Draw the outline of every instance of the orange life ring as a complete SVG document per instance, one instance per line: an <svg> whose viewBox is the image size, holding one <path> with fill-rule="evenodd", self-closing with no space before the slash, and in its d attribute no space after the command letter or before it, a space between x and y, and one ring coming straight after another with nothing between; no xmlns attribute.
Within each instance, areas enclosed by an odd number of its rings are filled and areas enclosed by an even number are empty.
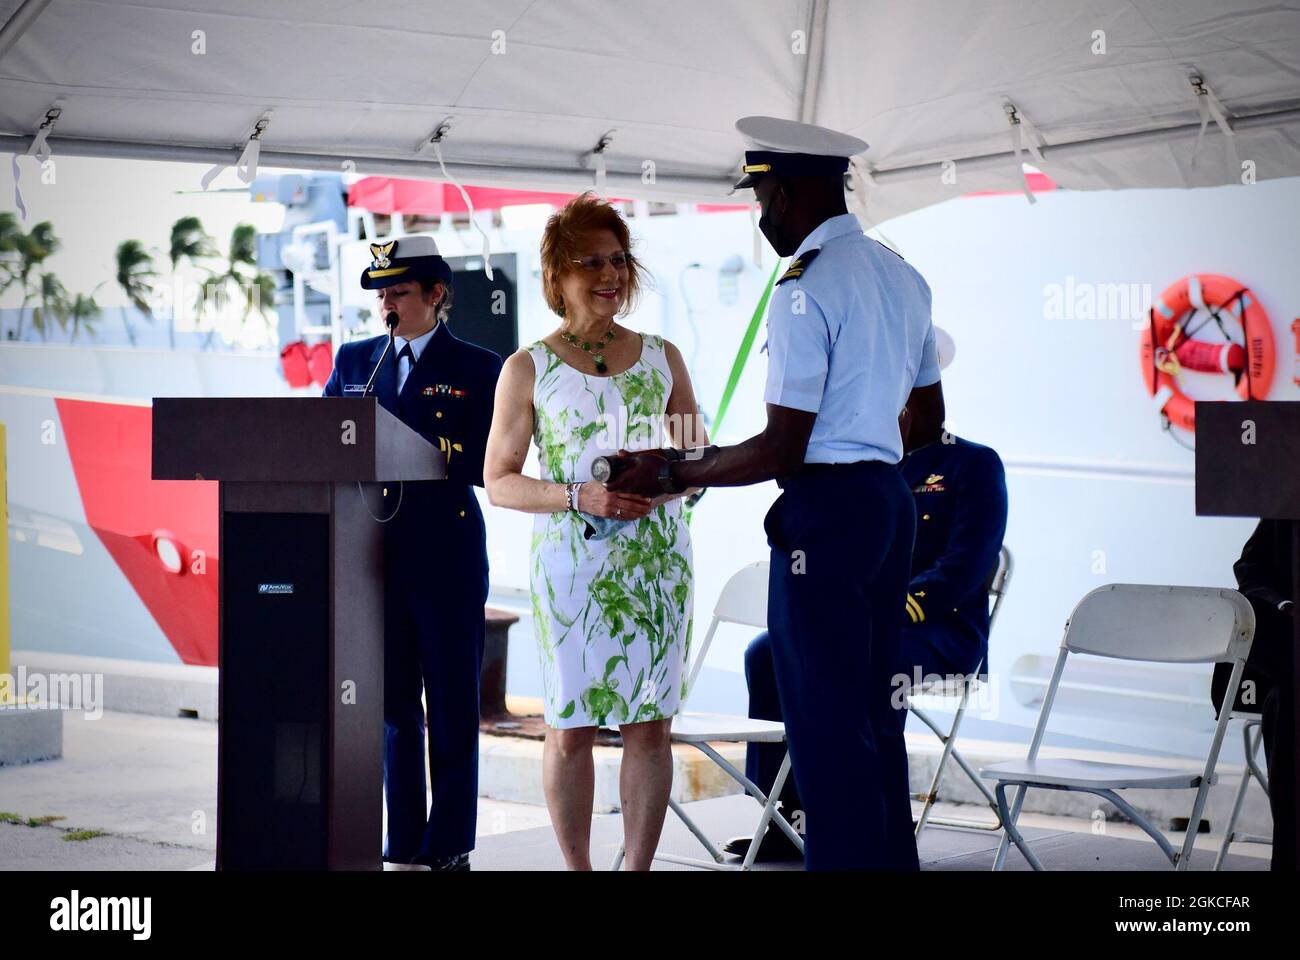
<svg viewBox="0 0 1300 960"><path fill-rule="evenodd" d="M1148 393L1155 398L1160 410L1172 425L1194 433L1194 401L1179 389L1177 375L1183 368L1204 371L1220 370L1233 374L1237 394L1243 399L1265 399L1271 386L1276 360L1271 320L1252 292L1238 281L1222 275L1204 274L1187 276L1168 287L1152 305L1148 327L1142 334L1140 348L1142 372ZM1242 325L1245 346L1225 343L1221 351L1188 336L1185 328L1195 313L1205 313L1215 320L1224 309Z"/></svg>

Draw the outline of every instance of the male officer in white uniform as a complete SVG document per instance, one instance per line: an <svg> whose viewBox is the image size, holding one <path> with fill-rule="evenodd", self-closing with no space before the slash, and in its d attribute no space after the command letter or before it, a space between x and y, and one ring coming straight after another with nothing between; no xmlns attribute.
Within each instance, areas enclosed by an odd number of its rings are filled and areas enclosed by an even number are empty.
<svg viewBox="0 0 1300 960"><path fill-rule="evenodd" d="M697 459L682 459L679 451L642 451L607 486L650 495L695 486L744 485L777 478L784 490L764 520L771 550L768 617L778 688L796 783L805 809L806 866L810 869L917 869L903 736L904 712L891 706L892 678L900 670L900 639L916 520L912 496L896 467L903 453L898 414L907 405L918 444L941 436L944 413L928 286L917 271L888 249L868 238L845 206L843 181L849 158L867 149L863 141L825 128L773 118L748 116L736 124L750 144L739 188L753 187L762 211L760 228L779 255L795 257L773 291L768 319L767 425L763 432L736 446L713 448Z"/></svg>

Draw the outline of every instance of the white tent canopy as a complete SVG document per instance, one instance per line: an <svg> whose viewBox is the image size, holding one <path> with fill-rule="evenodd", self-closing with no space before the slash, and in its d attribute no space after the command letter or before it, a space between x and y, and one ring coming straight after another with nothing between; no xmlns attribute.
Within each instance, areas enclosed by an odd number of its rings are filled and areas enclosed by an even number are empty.
<svg viewBox="0 0 1300 960"><path fill-rule="evenodd" d="M873 221L973 190L1017 188L1023 160L1040 167L1063 187L1081 189L1202 186L1300 174L1300 3L1259 0L907 0L412 0L269 3L259 0L0 0L0 150L24 154L55 103L60 108L44 140L51 153L235 163L262 117L259 152L263 164L441 178L430 137L447 121L439 147L452 175L469 182L570 190L594 184L602 160L608 189L621 195L702 200L726 197L744 152L732 122L755 112L813 121L868 140L859 187ZM1203 118L1209 128L1192 158Z"/></svg>

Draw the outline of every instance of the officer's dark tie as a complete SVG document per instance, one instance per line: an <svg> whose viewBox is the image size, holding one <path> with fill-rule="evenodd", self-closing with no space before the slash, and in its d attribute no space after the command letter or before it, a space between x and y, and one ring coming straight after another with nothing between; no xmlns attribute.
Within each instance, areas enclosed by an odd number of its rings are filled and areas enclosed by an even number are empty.
<svg viewBox="0 0 1300 960"><path fill-rule="evenodd" d="M413 370L416 360L415 356L410 343L408 341L399 352L397 361L398 365L397 390L399 396L404 388L406 382ZM405 376L403 376L403 367L402 363L403 359L410 361L405 368Z"/></svg>

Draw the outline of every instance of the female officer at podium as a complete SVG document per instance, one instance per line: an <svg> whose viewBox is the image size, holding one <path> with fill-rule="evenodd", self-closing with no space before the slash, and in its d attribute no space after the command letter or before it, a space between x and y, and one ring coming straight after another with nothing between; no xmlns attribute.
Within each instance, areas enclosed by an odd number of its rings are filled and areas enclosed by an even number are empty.
<svg viewBox="0 0 1300 960"><path fill-rule="evenodd" d="M361 286L376 291L379 315L397 314L394 345L375 376L373 389L379 403L447 455L447 480L404 484L387 492L393 518L385 527L385 745L384 774L387 809L386 861L422 864L437 870L467 870L475 836L478 759L479 680L484 640L484 607L489 586L483 518L472 486L483 486L483 459L501 360L496 354L456 338L446 325L452 302L452 272L430 236L409 236L370 246L374 262L362 273ZM341 345L324 396L361 396L387 345L387 335ZM422 692L427 710L427 746L433 808L427 807L424 752L426 712L421 705Z"/></svg>

